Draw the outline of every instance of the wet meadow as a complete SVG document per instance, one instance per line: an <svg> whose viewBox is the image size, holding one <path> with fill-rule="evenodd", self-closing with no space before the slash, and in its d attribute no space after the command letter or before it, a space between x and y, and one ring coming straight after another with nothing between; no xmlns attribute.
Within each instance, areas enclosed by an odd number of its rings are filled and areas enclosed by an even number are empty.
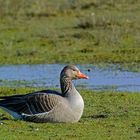
<svg viewBox="0 0 140 140"><path fill-rule="evenodd" d="M88 64L102 67L103 68L107 66L108 64L119 65L119 70L131 72L139 73L140 69L140 0L107 0L50 0L27 0L29 1L21 0L0 0L0 67L5 66L32 64L61 64L65 65L70 63L83 65ZM49 123L33 123L16 120L2 110L0 110L0 140L20 140L32 139L36 140L57 139L67 139L120 140L140 140L140 91L131 91L101 90L87 89L81 86L78 90L84 98L85 104L84 114L79 122L74 124L68 123L53 124ZM19 86L14 87L7 85L7 80L4 85L0 87L0 96L18 94L23 94L47 88L47 85L43 86L33 86L29 83L24 83L24 86ZM18 85L24 81L16 81ZM60 90L59 85L54 89ZM0 79L0 84L4 81ZM90 74L90 69L88 70ZM46 76L49 72L45 74Z"/></svg>

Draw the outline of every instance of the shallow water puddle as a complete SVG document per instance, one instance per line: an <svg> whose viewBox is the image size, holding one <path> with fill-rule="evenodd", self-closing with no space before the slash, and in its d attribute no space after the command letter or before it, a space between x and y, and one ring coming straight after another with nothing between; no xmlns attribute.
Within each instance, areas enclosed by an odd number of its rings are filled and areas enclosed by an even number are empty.
<svg viewBox="0 0 140 140"><path fill-rule="evenodd" d="M65 65L57 64L37 64L35 65L1 65L0 68L0 86L16 87L21 86L26 86L45 87L43 86L50 87L59 87L59 75L62 69ZM75 81L75 85L79 88L93 89L96 90L109 90L128 91L134 92L136 91L140 91L140 72L133 72L122 70L117 66L113 65L104 68L93 66L95 65L77 65L81 71L89 76L89 80L79 80Z"/></svg>

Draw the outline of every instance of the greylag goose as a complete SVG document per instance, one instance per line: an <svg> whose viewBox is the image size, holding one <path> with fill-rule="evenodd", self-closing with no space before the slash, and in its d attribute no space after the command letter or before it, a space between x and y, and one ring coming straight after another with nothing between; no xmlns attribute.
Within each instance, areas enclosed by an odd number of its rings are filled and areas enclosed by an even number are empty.
<svg viewBox="0 0 140 140"><path fill-rule="evenodd" d="M81 117L83 112L84 106L84 101L72 82L72 80L81 79L86 79L89 77L80 72L80 71L77 67L72 65L67 65L69 66L65 66L61 72L60 77L60 81L61 89L62 93L57 92L52 90L44 90L36 92L23 95L19 95L7 96L0 97L0 107L3 109L15 118L18 119L27 121L38 122L78 122Z"/></svg>

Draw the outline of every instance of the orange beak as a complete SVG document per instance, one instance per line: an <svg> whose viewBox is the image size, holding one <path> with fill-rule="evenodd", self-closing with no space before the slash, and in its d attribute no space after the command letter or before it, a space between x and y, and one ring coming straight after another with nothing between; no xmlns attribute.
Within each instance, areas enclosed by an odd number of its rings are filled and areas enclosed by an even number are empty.
<svg viewBox="0 0 140 140"><path fill-rule="evenodd" d="M89 77L79 71L77 75L78 78L83 79L88 79Z"/></svg>

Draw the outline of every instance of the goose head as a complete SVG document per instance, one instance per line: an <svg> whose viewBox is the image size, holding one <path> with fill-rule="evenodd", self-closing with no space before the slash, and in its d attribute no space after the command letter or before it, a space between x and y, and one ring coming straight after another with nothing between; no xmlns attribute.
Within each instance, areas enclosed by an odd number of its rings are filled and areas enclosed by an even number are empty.
<svg viewBox="0 0 140 140"><path fill-rule="evenodd" d="M81 72L80 71L76 66L72 65L68 65L66 66L65 66L61 72L60 77L61 78L67 78L72 80L81 79L88 79L88 76L87 76Z"/></svg>

